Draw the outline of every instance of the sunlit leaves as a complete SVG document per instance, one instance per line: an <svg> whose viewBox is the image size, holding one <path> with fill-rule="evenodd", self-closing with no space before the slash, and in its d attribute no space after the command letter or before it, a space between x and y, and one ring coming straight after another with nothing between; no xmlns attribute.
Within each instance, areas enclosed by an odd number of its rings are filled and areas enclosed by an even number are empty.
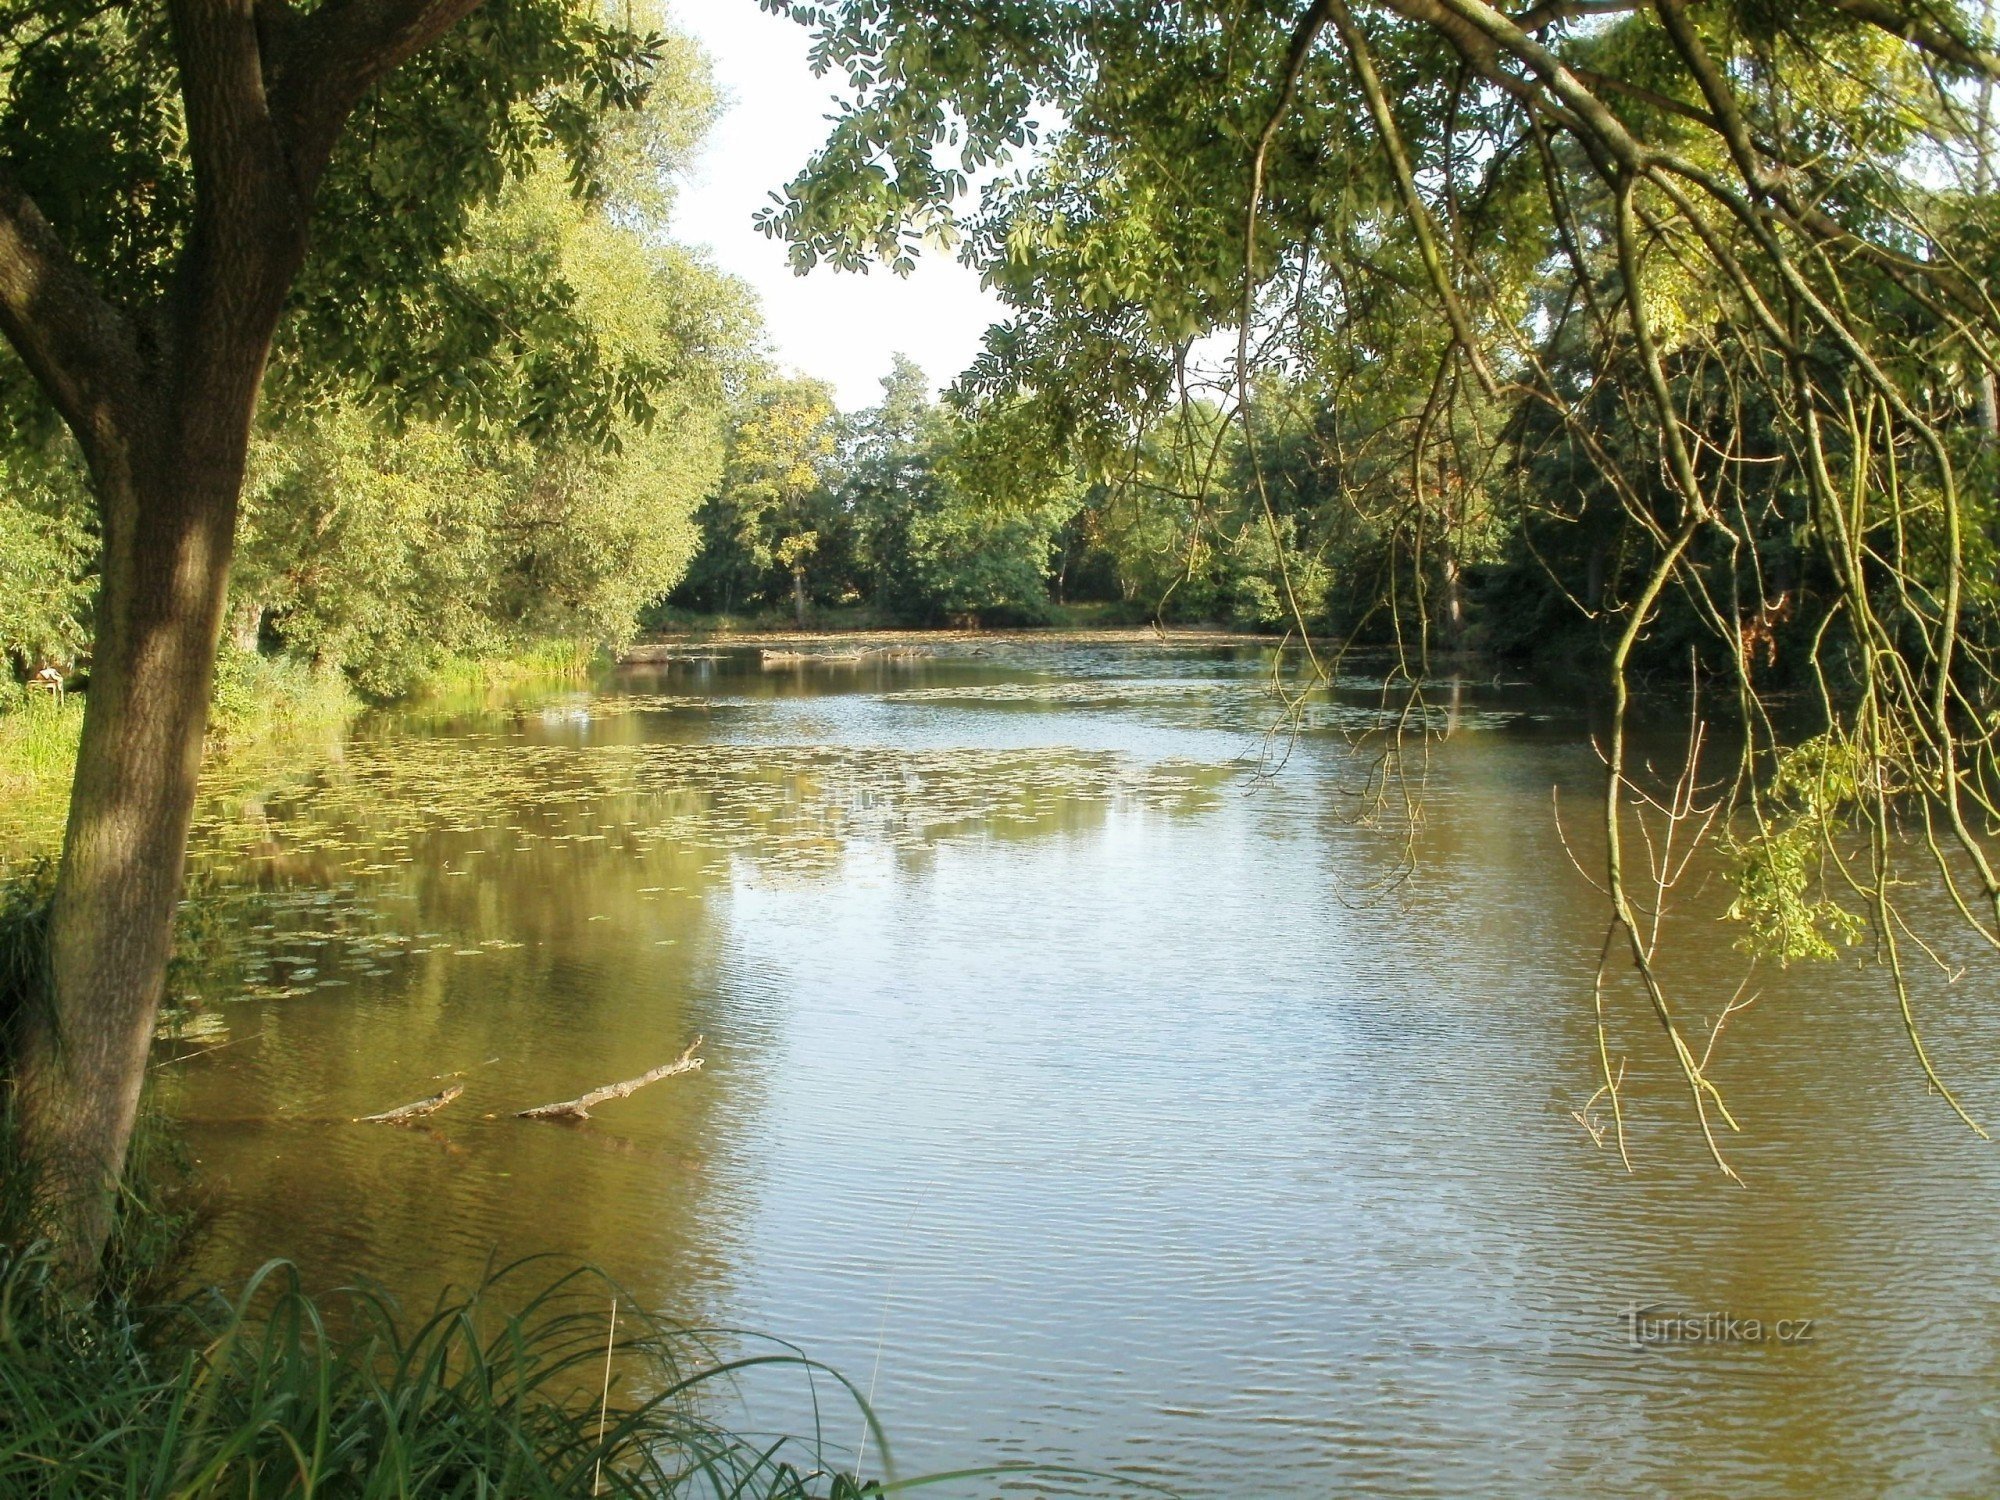
<svg viewBox="0 0 2000 1500"><path fill-rule="evenodd" d="M550 402L573 401L563 381L582 352L635 389L600 412L601 432L558 421L514 426L414 415L390 424L377 404L336 394L310 407L279 407L257 447L234 583L238 608L267 613L287 649L343 665L371 696L400 694L448 657L509 650L547 635L617 643L630 635L641 610L680 580L697 545L692 513L718 483L732 395L751 368L756 319L741 286L566 190L558 158L544 157L542 166L473 216L446 273L462 284L492 284L520 340L515 374L464 379L469 401L512 379L547 386Z"/></svg>
<svg viewBox="0 0 2000 1500"><path fill-rule="evenodd" d="M539 259L470 268L457 258L480 210L549 161L580 198L605 200L637 161L650 173L688 143L691 120L705 120L713 99L686 42L659 36L650 9L607 11L588 0L493 0L399 69L361 103L319 188L311 259L296 288L273 368L275 400L322 398L332 389L389 397L399 413L611 443L618 421L646 416L649 372L611 357L576 323L574 293ZM0 7L0 156L98 287L147 338L161 328L193 212L193 182L166 8L149 0ZM660 202L651 187L623 202Z"/></svg>
<svg viewBox="0 0 2000 1500"><path fill-rule="evenodd" d="M1769 810L1754 829L1725 839L1724 851L1732 861L1737 894L1727 910L1726 919L1745 925L1737 946L1745 952L1786 964L1801 960L1830 959L1860 940L1867 929L1864 919L1838 898L1848 892L1840 875L1839 843L1852 826L1869 768L1854 746L1830 734L1815 737L1785 753L1768 789Z"/></svg>

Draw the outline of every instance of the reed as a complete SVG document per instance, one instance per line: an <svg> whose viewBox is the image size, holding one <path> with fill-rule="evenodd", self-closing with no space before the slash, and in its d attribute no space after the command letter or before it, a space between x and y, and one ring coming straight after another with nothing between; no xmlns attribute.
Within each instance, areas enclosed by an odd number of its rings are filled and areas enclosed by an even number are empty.
<svg viewBox="0 0 2000 1500"><path fill-rule="evenodd" d="M555 639L525 643L511 651L484 656L449 659L426 673L417 697L438 698L478 694L520 683L538 681L580 681L590 678L606 655L595 641Z"/></svg>
<svg viewBox="0 0 2000 1500"><path fill-rule="evenodd" d="M783 1366L835 1392L866 1421L873 1453L883 1437L858 1394L824 1369L790 1350L726 1359L695 1335L668 1329L619 1302L612 1380L604 1382L609 1315L617 1290L594 1271L570 1271L507 1311L510 1292L539 1265L524 1261L410 1319L383 1293L351 1288L323 1301L306 1293L293 1266L272 1261L230 1300L211 1293L150 1314L121 1303L76 1310L49 1286L47 1261L24 1253L0 1262L0 1493L32 1499L80 1496L514 1496L548 1500L590 1496L840 1500L882 1491L845 1473L818 1438L768 1440L735 1435L711 1415L729 1404L736 1378L753 1367Z"/></svg>

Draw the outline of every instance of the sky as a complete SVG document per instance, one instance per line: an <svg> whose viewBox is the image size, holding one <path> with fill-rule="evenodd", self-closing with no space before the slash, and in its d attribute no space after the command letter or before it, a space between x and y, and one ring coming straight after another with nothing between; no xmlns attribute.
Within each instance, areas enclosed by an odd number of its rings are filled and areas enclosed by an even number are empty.
<svg viewBox="0 0 2000 1500"><path fill-rule="evenodd" d="M895 352L907 353L942 388L976 357L985 328L1002 315L998 301L980 289L977 276L947 256L926 252L908 279L877 266L865 276L820 267L801 278L787 264L784 245L756 232L752 215L798 172L824 135L833 97L828 83L814 78L807 61L809 32L790 20L764 13L754 0L683 0L670 11L677 26L695 36L711 55L725 104L703 156L681 185L672 232L680 242L709 247L718 266L751 284L760 299L773 352L781 366L832 382L843 410L875 405Z"/></svg>

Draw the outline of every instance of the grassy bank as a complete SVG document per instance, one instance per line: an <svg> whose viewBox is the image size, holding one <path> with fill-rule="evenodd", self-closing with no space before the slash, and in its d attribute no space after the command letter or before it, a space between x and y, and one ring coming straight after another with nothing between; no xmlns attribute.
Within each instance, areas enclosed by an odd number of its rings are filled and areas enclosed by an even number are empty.
<svg viewBox="0 0 2000 1500"><path fill-rule="evenodd" d="M9 847L32 852L46 845L60 832L83 719L83 700L76 695L60 701L42 693L29 694L13 688L0 701L0 872L10 864Z"/></svg>
<svg viewBox="0 0 2000 1500"><path fill-rule="evenodd" d="M587 641L550 641L531 644L505 654L473 658L454 658L429 672L411 698L442 697L483 692L527 682L544 680L557 681L586 679L605 657L597 643Z"/></svg>
<svg viewBox="0 0 2000 1500"><path fill-rule="evenodd" d="M208 739L211 752L227 753L258 742L293 735L323 731L346 724L362 705L340 671L313 666L290 658L227 650L218 660L210 708Z"/></svg>
<svg viewBox="0 0 2000 1500"><path fill-rule="evenodd" d="M788 1351L731 1359L632 1310L602 1278L578 1271L511 1301L508 1293L549 1273L532 1262L413 1318L382 1295L353 1290L322 1301L308 1295L289 1266L269 1265L232 1299L212 1293L154 1309L115 1299L77 1310L51 1290L44 1261L18 1254L0 1259L0 1491L11 1496L520 1496L551 1500L590 1496L741 1496L748 1500L840 1500L878 1491L847 1476L817 1436L773 1442L737 1436L714 1418L732 1407L732 1383L747 1370L782 1368L832 1398L845 1426L865 1425L877 1456L882 1436L857 1395L831 1374Z"/></svg>
<svg viewBox="0 0 2000 1500"><path fill-rule="evenodd" d="M0 871L49 851L60 838L83 720L86 695L79 691L60 698L10 685L0 688ZM225 649L217 664L208 729L209 755L232 756L343 728L366 706L341 672L288 658ZM533 644L499 657L453 659L421 680L412 698L478 697L531 680L582 680L604 659L600 648L589 642L555 641Z"/></svg>
<svg viewBox="0 0 2000 1500"><path fill-rule="evenodd" d="M82 692L57 697L10 688L0 699L0 872L50 852L60 840L87 700ZM288 737L331 730L347 722L361 705L340 675L286 659L227 652L218 663L208 736L211 754L226 755Z"/></svg>

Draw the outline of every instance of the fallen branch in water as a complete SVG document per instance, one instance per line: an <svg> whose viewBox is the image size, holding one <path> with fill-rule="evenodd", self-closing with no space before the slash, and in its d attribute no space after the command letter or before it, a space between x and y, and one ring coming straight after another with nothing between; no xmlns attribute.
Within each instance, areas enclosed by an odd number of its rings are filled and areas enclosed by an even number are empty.
<svg viewBox="0 0 2000 1500"><path fill-rule="evenodd" d="M402 1124L434 1113L457 1099L464 1091L463 1085L455 1084L434 1095L381 1113L361 1117L360 1122Z"/></svg>
<svg viewBox="0 0 2000 1500"><path fill-rule="evenodd" d="M677 1059L626 1081L591 1090L574 1098L518 1112L516 1118L576 1121L589 1120L591 1107L607 1101L626 1097L643 1087L667 1077L699 1070L703 1060L695 1054L703 1041L699 1035Z"/></svg>

